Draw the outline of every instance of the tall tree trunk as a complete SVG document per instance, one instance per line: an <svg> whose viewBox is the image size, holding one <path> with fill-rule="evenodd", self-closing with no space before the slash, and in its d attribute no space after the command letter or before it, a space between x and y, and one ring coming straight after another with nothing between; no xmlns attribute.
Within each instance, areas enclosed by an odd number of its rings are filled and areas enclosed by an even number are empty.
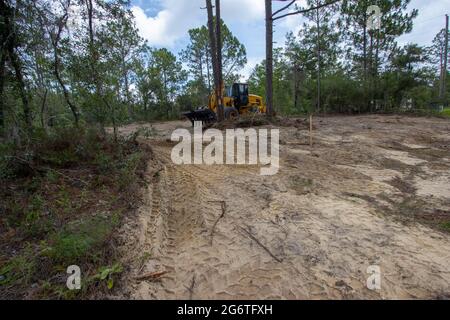
<svg viewBox="0 0 450 320"><path fill-rule="evenodd" d="M39 49L37 49L35 53L36 74L37 90L36 94L38 95L41 100L40 118L41 126L47 132L47 124L46 120L47 104L48 89L46 86L44 72L43 67L41 63L37 57L42 57L46 54Z"/></svg>
<svg viewBox="0 0 450 320"><path fill-rule="evenodd" d="M441 99L444 104L446 103L446 92L447 88L446 84L448 69L448 62L449 34L449 17L450 16L446 15L446 22L444 40L444 51L443 64L442 85L441 89L440 96Z"/></svg>
<svg viewBox="0 0 450 320"><path fill-rule="evenodd" d="M317 70L318 68L317 75L317 112L320 112L321 108L321 58L320 37L320 19L319 10L321 9L317 9L316 12L316 17L317 37L317 60L318 65ZM316 3L317 7L319 5L319 1L317 1Z"/></svg>
<svg viewBox="0 0 450 320"><path fill-rule="evenodd" d="M44 130L47 131L46 111L47 107L47 101L48 89L45 89L42 99L41 105L40 116L41 125Z"/></svg>
<svg viewBox="0 0 450 320"><path fill-rule="evenodd" d="M368 14L364 13L363 32L363 76L364 96L363 103L365 107L366 109L367 107L367 65L368 67L367 60L367 15ZM361 112L361 110L358 111Z"/></svg>
<svg viewBox="0 0 450 320"><path fill-rule="evenodd" d="M294 108L297 112L298 110L298 104L299 86L299 68L296 64L294 67L293 73L294 79Z"/></svg>
<svg viewBox="0 0 450 320"><path fill-rule="evenodd" d="M377 29L376 36L376 48L375 53L374 68L373 72L374 80L374 97L378 102L379 97L378 95L379 81L378 72L379 64L379 60L380 40L380 31L381 30ZM376 108L377 104L375 104Z"/></svg>
<svg viewBox="0 0 450 320"><path fill-rule="evenodd" d="M220 98L219 93L220 88L218 68L217 53L217 45L216 36L214 30L214 28L212 2L211 0L206 0L207 13L208 17L208 28L209 34L210 52L212 64L214 80L215 94L215 101L218 106ZM219 111L217 107L216 112Z"/></svg>
<svg viewBox="0 0 450 320"><path fill-rule="evenodd" d="M89 45L90 61L92 69L93 76L96 89L96 93L99 97L102 96L101 88L99 78L97 72L97 66L96 66L98 59L98 53L95 47L95 41L93 23L93 9L94 11L92 0L86 0L87 11L88 15L88 25L89 41Z"/></svg>
<svg viewBox="0 0 450 320"><path fill-rule="evenodd" d="M6 54L3 52L1 52L0 65L0 127L4 128L4 103L5 99L4 94L4 88L6 73L5 75L6 63Z"/></svg>
<svg viewBox="0 0 450 320"><path fill-rule="evenodd" d="M8 56L12 66L13 67L23 106L23 116L27 132L31 134L32 126L32 120L29 99L24 79L22 72L22 68L20 58L15 50L17 45L17 35L14 31L14 21L11 20L15 14L12 10L16 10L10 7L4 0L0 0L0 6L3 26L2 31L2 48L3 54ZM7 58L1 58L6 60L3 64L3 69ZM4 78L3 80L2 89L3 91L4 82Z"/></svg>
<svg viewBox="0 0 450 320"><path fill-rule="evenodd" d="M125 93L126 105L128 112L129 116L132 117L134 116L134 112L131 99L129 88L128 69L126 65L125 56L122 56L122 64L124 83L124 89Z"/></svg>
<svg viewBox="0 0 450 320"><path fill-rule="evenodd" d="M211 85L211 78L210 61L210 51L209 53L207 49L206 51L206 62L207 74L208 92L209 94L212 90ZM212 65L212 62L211 63Z"/></svg>
<svg viewBox="0 0 450 320"><path fill-rule="evenodd" d="M442 99L443 85L444 69L444 65L443 61L444 61L443 57L444 53L443 52L443 48L441 48L440 53L440 66L439 71L440 69L439 93L439 98Z"/></svg>
<svg viewBox="0 0 450 320"><path fill-rule="evenodd" d="M107 100L106 96L104 95L102 83L98 73L97 64L99 58L99 54L95 46L95 39L93 22L94 18L94 9L92 0L86 0L86 4L88 15L88 26L89 40L90 62L97 96L101 99L105 106L111 113L111 120L113 125L114 139L117 143L118 133L115 115L115 109Z"/></svg>
<svg viewBox="0 0 450 320"><path fill-rule="evenodd" d="M205 85L205 80L203 72L203 61L202 56L203 55L199 54L197 56L199 72L199 79L203 87L204 83Z"/></svg>
<svg viewBox="0 0 450 320"><path fill-rule="evenodd" d="M60 69L60 59L58 49L59 51L59 44L61 37L62 32L67 22L68 16L67 12L59 19L56 34L51 34L51 40L53 48L54 58L53 72L60 86L63 91L64 98L72 113L74 117L74 122L77 127L79 123L79 118L78 109L76 105L71 101L69 91L66 86L61 76Z"/></svg>
<svg viewBox="0 0 450 320"><path fill-rule="evenodd" d="M6 41L9 35L9 30L7 29L8 25L5 23L9 21L8 13L10 13L10 9L7 5L4 0L0 0L0 15L5 22L4 26L1 30L1 34L0 41L1 39L0 56L0 115L0 127L4 127L5 122L4 121L4 110L5 104L4 89L6 74L6 64L7 56Z"/></svg>
<svg viewBox="0 0 450 320"><path fill-rule="evenodd" d="M368 67L369 75L369 94L370 98L369 105L369 112L373 112L374 89L373 91L374 84L374 67L373 50L374 42L373 35L373 31L369 33L370 40L369 49L369 69Z"/></svg>
<svg viewBox="0 0 450 320"><path fill-rule="evenodd" d="M266 102L267 116L271 117L274 113L273 102L273 30L272 5L271 0L265 0L266 30Z"/></svg>
<svg viewBox="0 0 450 320"><path fill-rule="evenodd" d="M23 114L26 127L28 133L31 133L32 125L31 113L28 94L26 88L22 72L21 64L20 59L12 46L10 46L8 54L10 58L11 63L14 69L15 74L18 85L23 106Z"/></svg>
<svg viewBox="0 0 450 320"><path fill-rule="evenodd" d="M220 0L215 0L216 12L216 26L217 58L217 74L219 86L216 90L217 90L216 96L218 97L217 103L218 111L217 109L218 118L219 123L224 120L224 109L222 99L223 94L222 89L223 85L222 60L222 48L221 25L221 17L220 4Z"/></svg>
<svg viewBox="0 0 450 320"><path fill-rule="evenodd" d="M165 68L164 67L162 71L163 79L163 105L165 106L166 112L166 118L169 119L170 117L169 100L167 86L167 77Z"/></svg>
<svg viewBox="0 0 450 320"><path fill-rule="evenodd" d="M72 113L74 117L74 122L77 127L79 123L79 119L78 110L75 104L71 101L69 92L64 82L61 77L59 69L59 60L57 52L56 54L57 49L55 49L54 74L60 86L63 91L64 98Z"/></svg>

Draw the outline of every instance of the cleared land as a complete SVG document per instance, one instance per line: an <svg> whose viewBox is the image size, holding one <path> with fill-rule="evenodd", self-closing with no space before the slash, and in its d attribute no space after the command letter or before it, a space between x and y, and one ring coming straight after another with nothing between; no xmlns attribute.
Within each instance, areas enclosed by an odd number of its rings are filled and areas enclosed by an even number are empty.
<svg viewBox="0 0 450 320"><path fill-rule="evenodd" d="M281 126L280 171L276 176L260 176L257 166L238 166L174 165L169 157L173 143L166 141L175 127L190 127L188 122L172 122L129 126L121 129L123 134L131 133L139 129L148 137L144 139L153 149L154 159L149 163L147 173L150 184L144 192L145 204L140 208L138 219L129 219L123 229L121 250L124 254L124 265L128 266L119 297L154 299L224 298L259 299L392 298L450 298L450 121L444 119L391 116L319 117L315 125L313 149L308 146L308 132L305 126ZM381 269L381 291L373 291L366 288L367 268L371 265L379 265Z"/></svg>

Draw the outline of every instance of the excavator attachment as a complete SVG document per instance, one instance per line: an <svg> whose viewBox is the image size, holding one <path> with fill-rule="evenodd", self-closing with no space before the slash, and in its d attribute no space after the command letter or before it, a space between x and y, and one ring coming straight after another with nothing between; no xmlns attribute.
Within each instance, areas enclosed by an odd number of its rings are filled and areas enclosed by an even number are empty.
<svg viewBox="0 0 450 320"><path fill-rule="evenodd" d="M187 117L191 122L193 126L195 121L200 121L205 125L210 125L216 122L217 118L216 113L211 110L207 108L203 109L201 109L183 113L183 116Z"/></svg>

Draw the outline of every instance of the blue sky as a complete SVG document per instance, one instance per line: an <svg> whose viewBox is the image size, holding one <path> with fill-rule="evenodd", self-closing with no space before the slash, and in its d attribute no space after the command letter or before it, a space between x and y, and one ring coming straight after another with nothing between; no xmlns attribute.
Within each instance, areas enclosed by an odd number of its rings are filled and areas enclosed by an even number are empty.
<svg viewBox="0 0 450 320"><path fill-rule="evenodd" d="M207 19L205 10L200 8L205 7L205 0L132 0L132 8L141 36L148 40L149 44L156 47L165 47L177 53L188 45L188 37L187 30L205 24ZM231 30L246 47L248 63L245 69L241 72L244 76L248 76L254 66L264 58L265 42L264 0L221 0L222 17ZM412 0L409 6L410 11L414 8L419 9L419 16L415 19L413 32L398 39L400 43L414 42L423 45L429 45L436 34L444 26L446 13L450 14L450 0ZM274 40L277 46L283 46L286 32L299 30L303 21L301 16L292 16L276 22L274 29ZM283 6L284 2L273 1L273 11ZM305 0L299 0L297 4L305 6Z"/></svg>

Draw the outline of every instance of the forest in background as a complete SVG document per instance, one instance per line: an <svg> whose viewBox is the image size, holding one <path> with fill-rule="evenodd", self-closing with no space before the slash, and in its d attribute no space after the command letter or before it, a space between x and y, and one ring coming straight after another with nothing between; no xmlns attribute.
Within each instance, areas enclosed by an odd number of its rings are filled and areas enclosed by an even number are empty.
<svg viewBox="0 0 450 320"><path fill-rule="evenodd" d="M129 1L119 0L110 1L100 0L19 1L1 0L2 43L0 66L0 126L3 134L13 140L19 140L24 132L82 123L114 126L138 120L167 119L178 118L181 111L194 109L205 105L213 84L207 26L202 26L188 31L190 43L178 56L164 48L152 48L140 37L131 12ZM411 31L419 11L406 9L410 0L389 1L383 0L375 1L383 13L380 30L367 30L367 8L373 1L345 0L304 14L306 20L298 33L291 32L286 35L285 45L274 50L274 103L277 114L298 114L312 112L349 113L383 111L387 112L411 109L429 111L446 103L450 87L440 88L444 62L445 32L443 28L434 38L432 47L425 47L412 43L401 46L396 41L398 37ZM238 81L243 77L239 72L247 63L245 48L222 21L223 67L225 83ZM248 80L252 92L265 97L265 64L262 60L254 69ZM315 6L320 0L308 0L308 5Z"/></svg>

